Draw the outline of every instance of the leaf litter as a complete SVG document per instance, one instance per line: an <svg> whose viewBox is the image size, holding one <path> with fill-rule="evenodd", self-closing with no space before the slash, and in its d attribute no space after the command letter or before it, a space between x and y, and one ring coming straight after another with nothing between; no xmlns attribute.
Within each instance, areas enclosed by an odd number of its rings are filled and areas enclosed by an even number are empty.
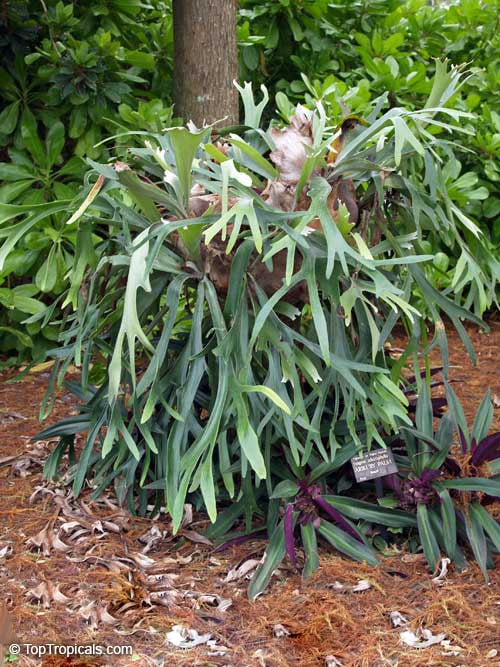
<svg viewBox="0 0 500 667"><path fill-rule="evenodd" d="M269 591L252 604L245 595L249 577L262 559L265 542L256 538L216 554L203 535L207 522L187 507L181 534L173 536L168 518L160 511L153 521L130 516L111 496L92 501L90 488L76 501L66 489L41 482L41 464L51 448L48 443L30 443L28 437L39 429L35 418L46 380L33 373L23 383L0 386L4 405L29 417L0 422L0 587L18 639L63 643L133 644L135 658L113 658L115 667L138 665L267 665L325 665L351 667L474 665L492 664L499 654L498 629L498 571L492 571L490 587L483 586L481 574L474 565L464 572L451 571L443 561L434 579L427 571L422 555L392 550L377 569L354 563L323 551L321 570L305 584L286 566L276 573ZM498 377L491 370L500 348L500 326L493 324L493 334L472 334L487 366L476 370L465 368L459 345L450 344L451 361L467 378L461 398L468 396L471 414L486 380L499 394ZM193 631L216 645L200 644L185 651L166 640L176 625L179 633ZM12 467L18 460L31 462L18 468L29 474L13 475ZM68 406L60 400L54 417L58 418L68 413ZM418 644L432 642L417 648L403 641L400 634Z"/></svg>

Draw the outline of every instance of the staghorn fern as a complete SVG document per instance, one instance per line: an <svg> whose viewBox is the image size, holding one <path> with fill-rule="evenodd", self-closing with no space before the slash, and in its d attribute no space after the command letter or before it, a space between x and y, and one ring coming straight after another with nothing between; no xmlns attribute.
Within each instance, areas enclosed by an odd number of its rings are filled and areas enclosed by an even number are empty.
<svg viewBox="0 0 500 667"><path fill-rule="evenodd" d="M172 128L159 135L145 133L145 148L131 150L129 164L94 165L86 195L69 221L79 229L78 254L66 303L74 305L52 373L51 388L61 382L70 364L81 366L81 414L46 429L39 437L62 436L46 465L46 477L55 475L77 432L88 433L77 463L65 474L77 496L88 479L97 495L112 482L122 502L140 514L164 504L178 529L188 497L215 522L210 534L220 539L243 517L250 532L254 515L265 520L271 539L270 553L251 586L251 596L260 592L287 549L277 484L289 481L301 490L302 506L315 479L326 492L336 471L361 449L385 445L385 437L408 420L408 400L399 385L402 362L395 364L383 350L395 325L402 321L417 342L425 323L410 299L415 284L425 296L436 333L429 347L440 345L447 373L447 349L443 315L449 318L473 354L461 318L481 322L431 286L419 266L433 258L420 252L429 202L440 211L443 226L464 244L463 227L475 234L472 223L451 210L445 194L429 185L424 164L438 174L441 143L434 129L461 130L452 123L464 115L443 106L459 84L459 73L441 70L432 93L432 107L410 113L397 107L380 116L377 107L368 119L348 119L338 128L330 128L321 105L313 111L299 106L289 127L264 131L256 126L261 115L247 86L242 91L247 116L239 134L217 132L212 128ZM341 516L344 509L327 511L320 492L314 490L314 505L324 513L298 523L307 552L308 572L315 568L316 532L338 550L361 560L377 561L364 535ZM357 517L368 516L384 524L386 512L370 514L362 502ZM286 511L289 552L290 541L292 509ZM341 517L335 525L325 519L325 513ZM233 501L219 517L217 509Z"/></svg>

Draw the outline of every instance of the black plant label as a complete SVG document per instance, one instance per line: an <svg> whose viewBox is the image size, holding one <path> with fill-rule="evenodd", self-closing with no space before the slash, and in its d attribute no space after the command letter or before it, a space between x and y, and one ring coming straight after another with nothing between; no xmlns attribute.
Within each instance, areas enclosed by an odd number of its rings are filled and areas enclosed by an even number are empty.
<svg viewBox="0 0 500 667"><path fill-rule="evenodd" d="M355 477L357 482L361 482L385 476L397 472L397 467L395 463L393 454L390 448L373 450L365 454L351 458L351 462Z"/></svg>

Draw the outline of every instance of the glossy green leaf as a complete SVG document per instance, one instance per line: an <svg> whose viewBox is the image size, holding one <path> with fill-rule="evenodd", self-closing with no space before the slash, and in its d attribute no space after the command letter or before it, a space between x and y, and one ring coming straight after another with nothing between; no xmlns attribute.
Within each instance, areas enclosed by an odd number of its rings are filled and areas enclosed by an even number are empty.
<svg viewBox="0 0 500 667"><path fill-rule="evenodd" d="M21 124L21 134L26 147L35 161L39 166L44 167L47 165L47 157L46 152L38 133L38 125L34 116L30 110L26 108L23 113Z"/></svg>
<svg viewBox="0 0 500 667"><path fill-rule="evenodd" d="M48 167L52 167L58 160L61 155L65 142L65 132L63 123L59 121L53 123L48 131L46 139L47 165Z"/></svg>
<svg viewBox="0 0 500 667"><path fill-rule="evenodd" d="M274 488L270 498L288 498L296 496L299 490L297 483L291 480L281 480Z"/></svg>
<svg viewBox="0 0 500 667"><path fill-rule="evenodd" d="M243 398L235 397L235 406L237 414L237 418L236 431L238 440L245 455L254 471L260 479L265 479L267 475L265 462L259 445L259 441L255 432L249 420L249 415Z"/></svg>
<svg viewBox="0 0 500 667"><path fill-rule="evenodd" d="M55 255L54 246L46 259L37 272L35 279L35 283L42 292L51 292L55 285L57 278L57 265L54 258Z"/></svg>
<svg viewBox="0 0 500 667"><path fill-rule="evenodd" d="M471 438L475 440L479 444L488 434L493 418L493 403L491 399L491 395L489 387L482 400L475 417L471 433Z"/></svg>
<svg viewBox="0 0 500 667"><path fill-rule="evenodd" d="M0 124L1 132L7 135L11 134L15 129L18 121L20 104L18 100L8 105L4 108L0 114Z"/></svg>

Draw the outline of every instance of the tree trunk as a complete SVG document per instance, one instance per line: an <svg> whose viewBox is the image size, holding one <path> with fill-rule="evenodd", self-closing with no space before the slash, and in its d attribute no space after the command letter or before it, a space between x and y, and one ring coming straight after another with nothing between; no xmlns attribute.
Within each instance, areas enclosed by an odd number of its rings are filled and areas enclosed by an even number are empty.
<svg viewBox="0 0 500 667"><path fill-rule="evenodd" d="M174 42L174 110L176 115L182 117L185 121L192 120L197 126L226 118L223 124L228 125L238 123L238 95L232 81L238 78L238 66L236 32L236 0L173 0Z"/></svg>

